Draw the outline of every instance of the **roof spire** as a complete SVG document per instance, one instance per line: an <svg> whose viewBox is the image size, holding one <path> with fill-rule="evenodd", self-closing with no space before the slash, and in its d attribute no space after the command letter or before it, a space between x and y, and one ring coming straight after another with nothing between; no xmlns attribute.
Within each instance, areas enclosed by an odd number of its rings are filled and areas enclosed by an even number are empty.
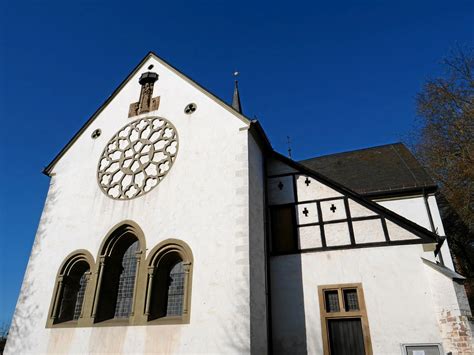
<svg viewBox="0 0 474 355"><path fill-rule="evenodd" d="M233 108L240 113L242 113L242 109L239 92L238 86L238 82L237 78L239 74L237 71L233 74L235 78L235 83L233 96L232 105Z"/></svg>

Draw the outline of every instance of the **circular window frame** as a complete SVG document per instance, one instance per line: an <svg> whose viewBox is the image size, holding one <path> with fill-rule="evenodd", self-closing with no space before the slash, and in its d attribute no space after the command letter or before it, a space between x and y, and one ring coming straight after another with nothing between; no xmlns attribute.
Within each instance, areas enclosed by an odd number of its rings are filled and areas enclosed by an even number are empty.
<svg viewBox="0 0 474 355"><path fill-rule="evenodd" d="M176 128L168 119L158 116L150 116L137 119L123 126L107 141L99 159L96 172L97 182L101 191L109 198L119 201L127 201L135 199L148 193L158 186L162 180L166 177L174 164L178 154L179 148L179 136ZM132 185L128 184L124 190L120 183L126 176L123 170L131 170L131 167L139 158L134 157L136 153L129 158L133 160L129 167L119 166L127 159L123 159L125 152L134 148L137 143L145 139L141 135L146 128L144 128L139 132L140 136L133 143L130 139L133 130L140 124L140 121L147 121L152 122L157 119L164 121L164 126L172 129L173 135L167 139L161 139L166 132L160 133L160 138L155 142L149 144L153 146L162 140L167 142L161 149L151 148L155 153L160 152L167 156L167 160L162 160L155 162L150 161L147 166L154 164L159 164L156 169L157 173L156 176L148 176L141 182L145 182L139 188L137 193L133 197L129 197L125 194ZM102 161L110 155L109 146L119 141L119 137L127 140L130 144L123 148L117 147L112 154L120 151L121 157L112 161L109 165L101 169ZM124 175L119 181L114 183L110 181L106 184L100 183L106 174L113 176L121 171ZM106 170L116 161L119 165L117 170L107 174ZM156 183L145 191L146 181L151 178L157 180ZM142 167L141 171L126 175L131 176L133 183L138 186L135 181L135 177L147 169ZM117 185L120 193L116 198L108 192ZM168 169L162 173L159 172L159 165L169 163ZM173 143L176 143L174 154L166 151ZM149 134L148 138L161 131L163 127L159 126L155 131ZM129 129L129 133L124 137L121 133Z"/></svg>
<svg viewBox="0 0 474 355"><path fill-rule="evenodd" d="M102 130L99 128L95 129L91 134L91 137L92 139L96 139L100 137L102 133Z"/></svg>
<svg viewBox="0 0 474 355"><path fill-rule="evenodd" d="M196 104L193 102L192 102L187 105L186 105L184 109L184 113L187 115L192 115L195 111L196 113L197 108L197 104Z"/></svg>

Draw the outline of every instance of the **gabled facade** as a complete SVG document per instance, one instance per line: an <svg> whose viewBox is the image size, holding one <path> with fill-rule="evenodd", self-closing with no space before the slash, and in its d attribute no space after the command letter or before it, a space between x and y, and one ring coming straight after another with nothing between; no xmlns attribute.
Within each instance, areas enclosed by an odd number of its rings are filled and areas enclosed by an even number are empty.
<svg viewBox="0 0 474 355"><path fill-rule="evenodd" d="M237 84L232 108L155 55L150 52L46 168L51 183L14 316L5 353L137 353L414 354L415 350L469 354L471 337L461 275L454 273L434 197L428 202L431 223L437 225L438 234L417 217L421 212L405 202L407 196L369 198L313 169L275 153L258 123L242 116ZM439 258L442 249L444 265Z"/></svg>

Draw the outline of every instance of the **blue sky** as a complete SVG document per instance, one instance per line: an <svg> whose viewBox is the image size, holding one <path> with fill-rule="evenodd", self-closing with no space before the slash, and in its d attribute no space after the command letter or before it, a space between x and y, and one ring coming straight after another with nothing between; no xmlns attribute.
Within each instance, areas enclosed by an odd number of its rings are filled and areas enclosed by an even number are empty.
<svg viewBox="0 0 474 355"><path fill-rule="evenodd" d="M40 172L148 51L152 50L183 72L226 101L231 99L233 84L232 71L240 71L240 87L244 114L260 120L275 148L281 152L286 152L286 136L291 136L294 159L299 159L399 141L407 137L415 126L415 97L426 79L440 73L439 61L457 44L473 46L474 3L470 1L393 1L283 2L231 1L225 2L133 1L4 1L0 7L0 113L2 120L0 193L1 242L0 253L0 322L10 322L50 180Z"/></svg>

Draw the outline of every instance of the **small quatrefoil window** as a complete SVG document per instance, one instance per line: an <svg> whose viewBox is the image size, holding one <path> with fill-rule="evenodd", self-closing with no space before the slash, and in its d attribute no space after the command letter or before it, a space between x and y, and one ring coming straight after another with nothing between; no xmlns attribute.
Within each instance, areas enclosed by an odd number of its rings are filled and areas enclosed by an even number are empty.
<svg viewBox="0 0 474 355"><path fill-rule="evenodd" d="M91 137L91 138L95 139L99 137L101 134L101 129L96 129L92 132Z"/></svg>
<svg viewBox="0 0 474 355"><path fill-rule="evenodd" d="M195 103L191 103L189 104L185 107L184 112L187 114L191 114L195 112L197 108L197 105Z"/></svg>

